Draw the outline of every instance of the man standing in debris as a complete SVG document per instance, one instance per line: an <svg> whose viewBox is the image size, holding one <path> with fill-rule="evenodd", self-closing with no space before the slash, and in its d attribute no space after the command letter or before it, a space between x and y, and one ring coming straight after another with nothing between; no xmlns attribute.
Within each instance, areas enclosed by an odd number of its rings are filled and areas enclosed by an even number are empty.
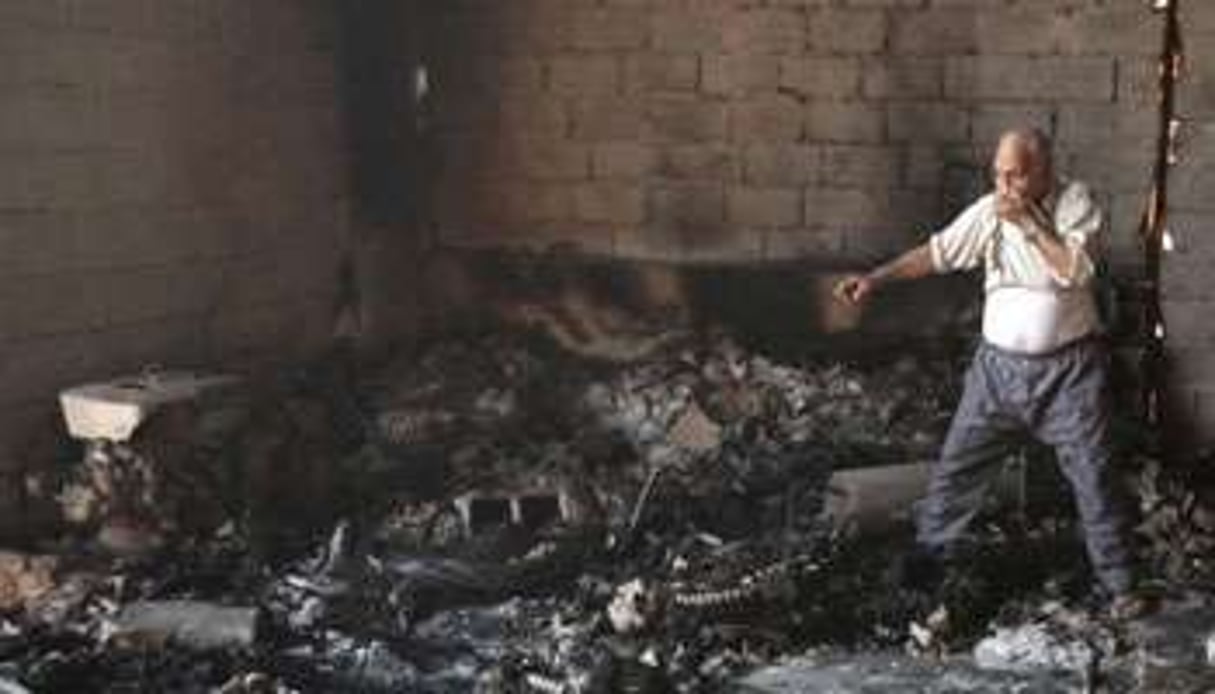
<svg viewBox="0 0 1215 694"><path fill-rule="evenodd" d="M1091 286L1102 214L1084 185L1055 178L1049 138L1037 130L1014 130L1001 135L993 162L995 190L976 201L944 229L896 259L865 274L847 276L835 287L839 299L856 304L887 283L983 266L985 274L982 339L966 377L964 392L937 463L932 470L928 491L918 519L917 541L933 557L945 558L955 551L1004 457L1026 433L1054 447L1062 470L1073 489L1093 570L1111 595L1114 616L1128 617L1144 611L1145 602L1134 593L1126 508L1111 452L1107 353Z"/></svg>

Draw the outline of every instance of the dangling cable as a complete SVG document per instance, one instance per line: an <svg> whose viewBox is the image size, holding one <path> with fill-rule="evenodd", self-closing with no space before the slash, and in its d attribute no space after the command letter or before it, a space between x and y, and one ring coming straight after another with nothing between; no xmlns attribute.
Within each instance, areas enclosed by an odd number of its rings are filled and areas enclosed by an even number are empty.
<svg viewBox="0 0 1215 694"><path fill-rule="evenodd" d="M1161 304L1161 258L1166 231L1169 173L1175 158L1175 146L1179 123L1176 117L1176 87L1183 59L1183 50L1179 19L1179 0L1152 0L1152 9L1163 14L1161 54L1159 60L1159 117L1152 185L1140 225L1140 236L1144 257L1144 271L1141 328L1144 332L1144 351L1141 357L1140 370L1143 385L1140 391L1140 413L1144 421L1158 432L1163 424L1165 321Z"/></svg>

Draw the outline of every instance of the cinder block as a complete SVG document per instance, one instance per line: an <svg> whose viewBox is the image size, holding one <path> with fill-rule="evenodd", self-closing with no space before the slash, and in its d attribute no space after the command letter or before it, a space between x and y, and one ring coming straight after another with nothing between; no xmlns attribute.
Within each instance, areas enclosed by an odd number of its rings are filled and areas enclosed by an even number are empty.
<svg viewBox="0 0 1215 694"><path fill-rule="evenodd" d="M437 65L431 66L432 79L436 81L438 88L445 92L489 92L494 94L519 92L532 93L542 90L546 86L545 77L546 62L541 58L529 56L504 56L474 53L464 56L462 60L439 61Z"/></svg>
<svg viewBox="0 0 1215 694"><path fill-rule="evenodd" d="M802 195L800 190L775 188L736 188L729 189L727 203L727 220L733 224L765 228L785 228L798 226L802 220Z"/></svg>
<svg viewBox="0 0 1215 694"><path fill-rule="evenodd" d="M1215 14L1208 5L1201 3L1180 3L1178 7L1180 12L1179 18L1187 33L1192 35L1215 34Z"/></svg>
<svg viewBox="0 0 1215 694"><path fill-rule="evenodd" d="M696 89L699 81L699 59L693 55L638 54L626 58L624 88L626 92L667 91L691 91Z"/></svg>
<svg viewBox="0 0 1215 694"><path fill-rule="evenodd" d="M786 58L781 61L780 87L805 96L827 99L841 99L855 97L860 91L860 63L858 59L849 57L815 57L811 58Z"/></svg>
<svg viewBox="0 0 1215 694"><path fill-rule="evenodd" d="M1103 57L1060 57L1044 58L1000 56L965 57L947 59L945 91L947 98L966 99L1036 100L1108 102L1115 98L1115 59Z"/></svg>
<svg viewBox="0 0 1215 694"><path fill-rule="evenodd" d="M919 231L911 230L901 224L893 224L888 226L877 228L855 228L846 230L843 234L844 247L841 255L863 266L871 266L875 263L886 261L904 252L924 239L918 235ZM917 327L914 322L902 320L897 332L908 333L910 328ZM926 324L920 323L918 327L924 328Z"/></svg>
<svg viewBox="0 0 1215 694"><path fill-rule="evenodd" d="M592 177L596 179L640 179L653 169L655 156L652 148L636 142L607 142L594 145L592 152Z"/></svg>
<svg viewBox="0 0 1215 694"><path fill-rule="evenodd" d="M1056 52L1063 38L1076 34L1074 26L1076 15L1104 11L1061 6L1054 7L1046 3L1040 3L1024 7L1006 7L976 12L974 25L979 53L988 54L1046 55Z"/></svg>
<svg viewBox="0 0 1215 694"><path fill-rule="evenodd" d="M926 191L869 189L865 188L827 188L813 187L806 190L804 217L808 225L814 227L865 229L892 227L901 227L926 232L934 230L940 221L940 195Z"/></svg>
<svg viewBox="0 0 1215 694"><path fill-rule="evenodd" d="M922 9L931 2L935 4L940 4L941 0L849 0L847 4L849 7L864 8L909 8ZM810 4L825 5L834 4L829 0L819 0ZM1002 2L1005 0L986 0L988 2ZM974 2L983 2L984 0L974 0ZM791 2L796 2L796 0L787 0Z"/></svg>
<svg viewBox="0 0 1215 694"><path fill-rule="evenodd" d="M570 117L567 111L567 103L564 99L532 95L503 99L500 103L497 111L494 125L501 132L512 135L521 133L535 135L558 136L570 131Z"/></svg>
<svg viewBox="0 0 1215 694"><path fill-rule="evenodd" d="M743 178L749 185L762 186L802 185L816 178L821 165L821 157L822 151L820 147L803 145L785 146L760 144L748 146L744 154L744 169Z"/></svg>
<svg viewBox="0 0 1215 694"><path fill-rule="evenodd" d="M979 42L978 27L980 11L973 7L952 9L933 9L922 12L911 12L900 14L897 21L892 22L890 40L891 52L895 55L965 55L977 53L983 48Z"/></svg>
<svg viewBox="0 0 1215 694"><path fill-rule="evenodd" d="M1107 3L1096 5L1088 5L1069 14L1062 11L1056 13L1057 50L1064 54L1092 54L1111 55L1126 58L1140 56L1146 59L1154 59L1159 55L1161 38L1160 15L1151 12L1149 8L1140 3Z"/></svg>
<svg viewBox="0 0 1215 694"><path fill-rule="evenodd" d="M1058 141L1076 145L1083 143L1095 146L1108 146L1136 142L1153 142L1156 136L1158 114L1154 111L1123 103L1109 104L1064 104L1059 109L1059 122Z"/></svg>
<svg viewBox="0 0 1215 694"><path fill-rule="evenodd" d="M574 506L567 493L557 484L534 484L532 488L510 488L474 490L461 495L455 501L455 506L464 524L466 533L473 534L493 528L518 526L535 530L552 522L565 522L576 520Z"/></svg>
<svg viewBox="0 0 1215 694"><path fill-rule="evenodd" d="M782 260L805 259L819 260L828 263L838 263L844 249L843 230L839 228L817 228L813 229L794 229L769 231L764 233L763 258L770 260Z"/></svg>
<svg viewBox="0 0 1215 694"><path fill-rule="evenodd" d="M646 114L644 102L635 99L614 97L590 97L573 100L570 105L571 119L571 134L576 140L593 141L638 140L646 128Z"/></svg>
<svg viewBox="0 0 1215 694"><path fill-rule="evenodd" d="M802 139L804 130L803 126L804 120L802 106L794 99L778 96L766 96L732 104L730 110L730 139L734 142L742 143L763 142L796 142Z"/></svg>
<svg viewBox="0 0 1215 694"><path fill-rule="evenodd" d="M907 157L905 173L905 183L908 188L915 189L934 189L939 190L942 184L945 168L945 158L942 145L932 143L912 144L907 147Z"/></svg>
<svg viewBox="0 0 1215 694"><path fill-rule="evenodd" d="M887 107L887 132L892 140L922 143L926 141L951 142L960 142L968 140L970 135L970 113L966 107L950 104L897 103Z"/></svg>
<svg viewBox="0 0 1215 694"><path fill-rule="evenodd" d="M959 8L967 8L972 9L983 8L1000 7L1008 5L1008 0L930 0L930 4L935 7L948 9Z"/></svg>
<svg viewBox="0 0 1215 694"><path fill-rule="evenodd" d="M580 221L626 224L638 224L645 220L644 190L640 186L598 183L580 185L575 191L575 217Z"/></svg>
<svg viewBox="0 0 1215 694"><path fill-rule="evenodd" d="M107 318L107 307L97 283L106 277L92 273L57 273L48 275L20 276L7 279L4 294L6 333L13 337L37 337L95 330L105 325Z"/></svg>
<svg viewBox="0 0 1215 694"><path fill-rule="evenodd" d="M717 102L682 96L659 96L647 102L646 125L646 132L648 136L661 141L690 142L718 141L724 140L727 132L727 109L725 105Z"/></svg>
<svg viewBox="0 0 1215 694"><path fill-rule="evenodd" d="M4 360L0 361L0 371L5 387L0 393L0 404L7 406L32 402L53 403L55 394L59 389L87 378L89 335L77 333L73 335L63 335L13 340L6 346Z"/></svg>
<svg viewBox="0 0 1215 694"><path fill-rule="evenodd" d="M45 0L10 0L0 5L0 24L22 31L35 28L61 28L70 25L70 19L69 4L62 2L52 2Z"/></svg>
<svg viewBox="0 0 1215 694"><path fill-rule="evenodd" d="M571 3L540 2L535 0L494 7L482 4L470 9L481 14L485 22L491 25L498 38L497 48L503 52L518 54L531 54L553 52L570 47L572 12L574 8Z"/></svg>
<svg viewBox="0 0 1215 694"><path fill-rule="evenodd" d="M53 207L79 208L82 202L94 200L95 177L91 163L101 155L82 152L70 153L21 150L0 152L0 209L42 209Z"/></svg>
<svg viewBox="0 0 1215 694"><path fill-rule="evenodd" d="M647 40L648 18L647 13L640 8L572 8L569 17L570 27L569 44L574 50L597 51L628 51L643 48Z"/></svg>
<svg viewBox="0 0 1215 694"><path fill-rule="evenodd" d="M1159 71L1156 61L1136 58L1121 58L1117 61L1117 87L1116 100L1143 108L1150 108L1159 102ZM1187 88L1183 85L1179 94L1181 101L1185 101Z"/></svg>
<svg viewBox="0 0 1215 694"><path fill-rule="evenodd" d="M96 293L105 306L107 326L153 321L183 314L196 315L214 306L221 295L220 287L194 279L187 268L156 267L111 270L97 277ZM294 260L287 256L278 264L269 261L257 267L262 274L239 284L254 289L248 295L253 301L279 297L303 288L285 285L277 277Z"/></svg>
<svg viewBox="0 0 1215 694"><path fill-rule="evenodd" d="M813 187L806 190L804 218L808 226L814 227L837 228L869 224L886 216L886 205L879 203L876 198L882 194L869 189L849 188L823 188Z"/></svg>
<svg viewBox="0 0 1215 694"><path fill-rule="evenodd" d="M901 148L890 146L844 145L826 145L821 148L822 158L820 181L827 186L838 187L855 187L888 188L897 187L900 181L903 157Z"/></svg>
<svg viewBox="0 0 1215 694"><path fill-rule="evenodd" d="M1215 60L1215 50L1210 45L1215 42L1215 34L1207 34L1186 44L1187 66L1177 87L1178 109L1185 117L1201 119L1210 119L1215 116L1215 68L1210 61ZM1128 87L1139 90L1144 95L1158 94L1159 90L1156 84L1148 79L1151 73L1141 76L1142 82ZM1138 71L1145 69L1140 62L1133 69ZM1123 58L1120 65L1130 62L1132 60Z"/></svg>
<svg viewBox="0 0 1215 694"><path fill-rule="evenodd" d="M21 275L46 274L71 271L75 265L75 251L79 234L77 215L69 211L59 210L0 211L0 273L16 282Z"/></svg>
<svg viewBox="0 0 1215 694"><path fill-rule="evenodd" d="M733 96L757 92L775 92L780 85L781 62L779 56L746 52L733 54L701 55L700 60L700 89L709 95Z"/></svg>
<svg viewBox="0 0 1215 694"><path fill-rule="evenodd" d="M886 46L887 36L887 16L884 12L851 8L846 9L834 8L814 9L808 12L808 48L812 54L869 54L881 52Z"/></svg>
<svg viewBox="0 0 1215 694"><path fill-rule="evenodd" d="M620 91L622 81L620 59L611 54L569 54L555 56L550 60L548 84L551 90L564 94L593 94L616 93Z"/></svg>
<svg viewBox="0 0 1215 694"><path fill-rule="evenodd" d="M1215 309L1215 297L1208 290L1200 298L1182 299L1171 296L1162 304L1167 330L1167 338L1170 344L1185 348L1198 349L1215 347L1215 323L1209 319ZM1206 384L1215 387L1215 382Z"/></svg>
<svg viewBox="0 0 1215 694"><path fill-rule="evenodd" d="M716 3L696 3L683 6L663 3L654 7L650 14L650 45L669 53L717 53L723 49L724 41L723 34L728 18L725 10Z"/></svg>
<svg viewBox="0 0 1215 694"><path fill-rule="evenodd" d="M723 46L727 53L745 52L756 53L795 54L803 50L806 43L806 17L803 12L784 8L769 9L749 8L734 11L723 29Z"/></svg>
<svg viewBox="0 0 1215 694"><path fill-rule="evenodd" d="M1154 154L1150 146L1139 148L1082 147L1073 151L1065 142L1058 146L1060 168L1074 177L1088 182L1094 189L1110 193L1145 191L1151 180L1154 160Z"/></svg>
<svg viewBox="0 0 1215 694"><path fill-rule="evenodd" d="M739 179L741 166L736 148L724 144L706 143L700 144L663 146L656 149L655 153L653 173L657 176L669 179L708 181L719 181L725 183L731 183Z"/></svg>
<svg viewBox="0 0 1215 694"><path fill-rule="evenodd" d="M1197 253L1174 253L1169 255L1162 267L1161 284L1162 293L1169 302L1196 302L1211 299L1210 283L1211 251Z"/></svg>
<svg viewBox="0 0 1215 694"><path fill-rule="evenodd" d="M862 93L864 97L879 99L935 99L942 97L944 80L944 62L943 58L925 57L909 58L900 54L865 61L862 65Z"/></svg>
<svg viewBox="0 0 1215 694"><path fill-rule="evenodd" d="M536 138L529 141L518 141L512 147L513 160L518 164L517 171L530 178L541 180L578 180L588 178L590 162L589 148L584 145Z"/></svg>
<svg viewBox="0 0 1215 694"><path fill-rule="evenodd" d="M0 110L0 149L33 148L73 148L96 147L101 144L92 123L88 99L73 93L61 94L12 89L5 97L5 107Z"/></svg>
<svg viewBox="0 0 1215 694"><path fill-rule="evenodd" d="M709 228L718 228L725 219L725 191L722 185L703 183L676 183L668 182L661 185L652 186L649 192L647 218L657 225L674 225L681 228L699 226Z"/></svg>
<svg viewBox="0 0 1215 694"><path fill-rule="evenodd" d="M811 142L876 144L884 140L886 131L885 114L880 106L864 102L813 102L806 106L806 139Z"/></svg>
<svg viewBox="0 0 1215 694"><path fill-rule="evenodd" d="M1211 197L1212 183L1215 178L1215 169L1212 165L1211 153L1215 128L1201 126L1192 123L1189 127L1202 133L1196 136L1187 136L1178 151L1180 160L1170 173L1170 205L1175 210L1183 210L1193 213L1206 213L1209 217L1215 210L1215 199Z"/></svg>
<svg viewBox="0 0 1215 694"><path fill-rule="evenodd" d="M1190 387L1206 390L1215 390L1215 360L1209 359L1210 347L1205 345L1194 346L1166 343L1166 347L1169 361L1169 375L1172 382Z"/></svg>
<svg viewBox="0 0 1215 694"><path fill-rule="evenodd" d="M559 182L545 183L538 182L508 184L497 183L489 193L493 205L481 221L491 224L499 222L504 225L573 220L575 207L574 196L575 187Z"/></svg>

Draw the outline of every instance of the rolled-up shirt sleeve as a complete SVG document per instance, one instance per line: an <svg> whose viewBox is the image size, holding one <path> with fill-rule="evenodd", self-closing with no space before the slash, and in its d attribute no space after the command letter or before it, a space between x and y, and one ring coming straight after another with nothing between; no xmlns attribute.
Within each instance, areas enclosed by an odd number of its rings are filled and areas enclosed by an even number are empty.
<svg viewBox="0 0 1215 694"><path fill-rule="evenodd" d="M935 272L942 273L974 269L980 266L984 261L990 235L995 227L993 201L993 195L987 195L978 200L962 212L946 227L929 238L929 248Z"/></svg>
<svg viewBox="0 0 1215 694"><path fill-rule="evenodd" d="M1058 236L1068 250L1071 259L1066 273L1060 273L1048 265L1052 279L1060 286L1067 288L1088 285L1095 273L1095 262L1099 255L1100 232L1104 223L1104 215L1086 186L1074 182L1064 190L1055 209L1054 222Z"/></svg>

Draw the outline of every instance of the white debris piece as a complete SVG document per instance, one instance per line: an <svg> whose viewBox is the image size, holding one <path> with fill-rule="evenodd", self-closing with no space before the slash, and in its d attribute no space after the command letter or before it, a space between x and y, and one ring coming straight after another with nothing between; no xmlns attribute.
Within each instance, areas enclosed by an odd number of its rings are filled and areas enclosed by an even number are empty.
<svg viewBox="0 0 1215 694"><path fill-rule="evenodd" d="M639 631L647 625L647 615L648 591L642 579L636 579L618 587L612 600L607 607L609 620L617 633L624 634L633 633Z"/></svg>
<svg viewBox="0 0 1215 694"><path fill-rule="evenodd" d="M1012 628L1002 628L997 630L996 634L979 642L974 649L975 662L981 669L1020 672L1047 671L1084 671L1101 655L1093 646L1079 639L1069 639L1052 632L1046 623L1033 623Z"/></svg>
<svg viewBox="0 0 1215 694"><path fill-rule="evenodd" d="M113 621L112 635L118 642L148 645L161 645L171 642L177 645L199 650L247 648L255 642L258 610L250 607L232 607L194 601L178 600L174 601L148 601L126 605Z"/></svg>
<svg viewBox="0 0 1215 694"><path fill-rule="evenodd" d="M234 384L238 379L232 376L216 375L202 375L181 371L164 371L119 378L111 381L81 385L62 391L59 398L68 433L78 440L128 441L143 422L161 408L172 403L198 399L204 393Z"/></svg>

